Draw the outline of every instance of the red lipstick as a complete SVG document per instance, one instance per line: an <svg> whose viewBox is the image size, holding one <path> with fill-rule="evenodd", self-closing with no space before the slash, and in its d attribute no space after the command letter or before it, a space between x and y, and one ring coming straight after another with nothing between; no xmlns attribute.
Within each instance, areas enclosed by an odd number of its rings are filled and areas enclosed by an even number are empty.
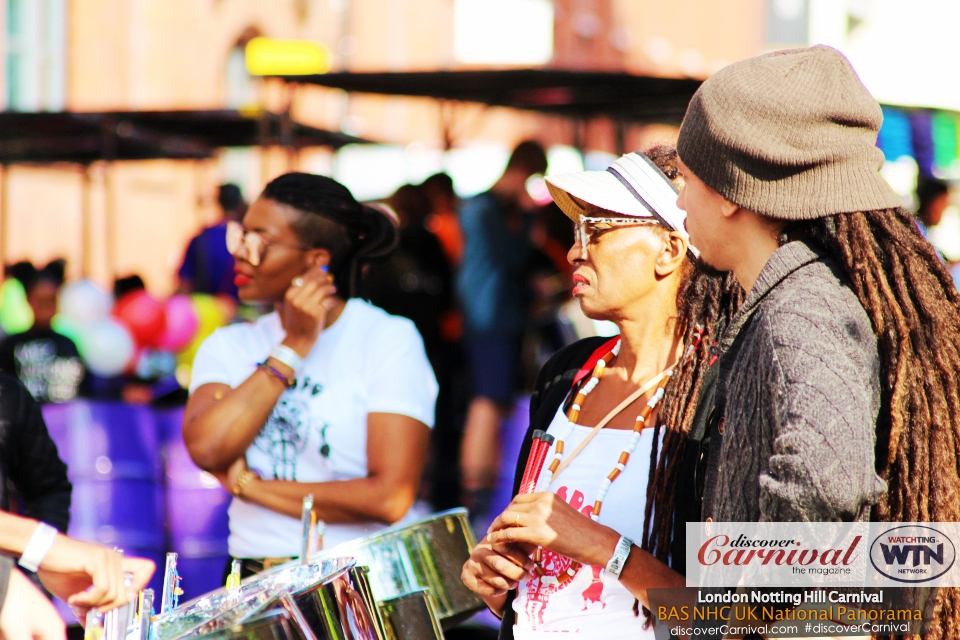
<svg viewBox="0 0 960 640"><path fill-rule="evenodd" d="M253 279L249 276L239 271L235 271L235 275L234 282L235 286L240 287L250 283Z"/></svg>
<svg viewBox="0 0 960 640"><path fill-rule="evenodd" d="M580 274L574 273L572 279L574 286L573 285L572 295L576 296L580 293L587 287L589 283L588 279L584 276Z"/></svg>

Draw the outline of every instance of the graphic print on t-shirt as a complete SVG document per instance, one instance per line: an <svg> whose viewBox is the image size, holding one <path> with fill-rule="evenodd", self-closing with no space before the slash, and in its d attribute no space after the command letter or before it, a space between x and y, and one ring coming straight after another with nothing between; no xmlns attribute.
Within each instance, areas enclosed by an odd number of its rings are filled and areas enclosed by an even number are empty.
<svg viewBox="0 0 960 640"><path fill-rule="evenodd" d="M551 596L575 583L574 579L585 568L581 567L570 578L561 582L560 578L572 567L572 562L569 558L555 553L547 549L543 549L541 555L542 576L534 575L526 584L526 611L528 618L532 621L534 629L544 624L544 615L548 608ZM589 567L593 570L593 578L590 584L582 593L584 602L583 610L587 610L588 606L599 604L603 609L607 605L602 601L603 585L600 579L600 567ZM574 490L571 495L568 486L562 486L556 491L556 495L589 518L593 510L593 505L583 506L586 497L580 490Z"/></svg>
<svg viewBox="0 0 960 640"><path fill-rule="evenodd" d="M325 432L329 425L313 416L307 401L323 392L323 386L319 383L313 384L308 376L301 381L296 379L294 387L284 393L278 401L253 445L269 457L272 465L273 479L297 481L297 458L306 451L312 433L316 432L321 443L317 448L325 459L329 459L330 448L326 441Z"/></svg>

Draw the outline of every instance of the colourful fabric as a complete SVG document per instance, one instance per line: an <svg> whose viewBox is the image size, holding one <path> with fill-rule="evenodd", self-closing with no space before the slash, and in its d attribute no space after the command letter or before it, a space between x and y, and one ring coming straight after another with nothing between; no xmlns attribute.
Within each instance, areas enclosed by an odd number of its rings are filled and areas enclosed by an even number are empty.
<svg viewBox="0 0 960 640"><path fill-rule="evenodd" d="M909 118L912 135L913 155L918 165L920 178L926 178L933 177L934 151L932 132L932 123L930 113L924 110L910 111Z"/></svg>

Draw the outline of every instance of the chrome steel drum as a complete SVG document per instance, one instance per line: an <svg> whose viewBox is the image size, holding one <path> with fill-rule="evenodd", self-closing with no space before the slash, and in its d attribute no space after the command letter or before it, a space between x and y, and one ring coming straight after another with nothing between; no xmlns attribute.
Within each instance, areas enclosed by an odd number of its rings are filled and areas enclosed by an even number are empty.
<svg viewBox="0 0 960 640"><path fill-rule="evenodd" d="M381 631L382 624L377 615L376 605L368 600L369 587L359 579L365 574L352 566L331 579L303 588L290 590L294 601L310 630L318 640L385 640Z"/></svg>
<svg viewBox="0 0 960 640"><path fill-rule="evenodd" d="M480 597L466 588L461 579L462 568L475 544L465 509L453 509L406 526L396 526L368 537L342 544L322 552L314 557L354 556L358 564L370 567L370 581L375 598L379 602L429 589L435 603L437 614L443 628L448 629L485 607Z"/></svg>
<svg viewBox="0 0 960 640"><path fill-rule="evenodd" d="M338 545L314 555L313 560L343 556L356 557L357 564L369 567L369 579L375 601L380 602L428 589L435 602L437 615L443 629L448 629L485 607L480 597L466 588L460 578L463 565L469 557L475 543L467 518L468 510L460 508L439 513L409 525L392 527L374 535ZM264 577L274 575L296 565L297 560L258 575ZM244 584L253 584L259 577L245 579Z"/></svg>
<svg viewBox="0 0 960 640"><path fill-rule="evenodd" d="M330 603L330 610L324 613L327 626L331 627L342 621L344 626L362 627L364 623L354 623L350 618L357 608L352 604L340 606L335 598L322 598L313 596L320 592L350 594L344 583L350 583L345 577L355 565L355 559L338 557L318 559L307 565L289 565L246 583L235 589L220 589L188 602L174 610L157 617L153 624L155 640L175 640L202 636L230 628L253 619L260 613L277 606L278 598L285 593L292 594L299 603L301 593L305 602ZM318 637L339 640L367 640L368 636L341 632ZM369 619L370 615L364 603L365 618Z"/></svg>
<svg viewBox="0 0 960 640"><path fill-rule="evenodd" d="M437 614L433 599L428 589L424 589L402 596L381 602L379 606L386 630L386 640L444 640L443 632L438 624Z"/></svg>
<svg viewBox="0 0 960 640"><path fill-rule="evenodd" d="M212 640L240 639L249 640L305 640L290 612L283 609L274 609L255 616L247 621L222 631L214 632L204 637Z"/></svg>

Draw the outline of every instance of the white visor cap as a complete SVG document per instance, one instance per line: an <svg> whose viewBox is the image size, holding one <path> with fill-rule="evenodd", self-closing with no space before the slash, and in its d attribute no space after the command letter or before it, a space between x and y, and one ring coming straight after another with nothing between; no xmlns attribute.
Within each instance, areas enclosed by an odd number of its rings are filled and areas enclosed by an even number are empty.
<svg viewBox="0 0 960 640"><path fill-rule="evenodd" d="M574 198L608 211L631 217L656 218L669 229L680 233L687 241L692 254L697 257L700 253L690 244L685 225L686 213L676 206L678 190L662 171L644 154L633 152L620 157L605 171L586 171L550 176L546 178L548 188L555 202L568 217L577 222L580 216L585 214L584 209Z"/></svg>

